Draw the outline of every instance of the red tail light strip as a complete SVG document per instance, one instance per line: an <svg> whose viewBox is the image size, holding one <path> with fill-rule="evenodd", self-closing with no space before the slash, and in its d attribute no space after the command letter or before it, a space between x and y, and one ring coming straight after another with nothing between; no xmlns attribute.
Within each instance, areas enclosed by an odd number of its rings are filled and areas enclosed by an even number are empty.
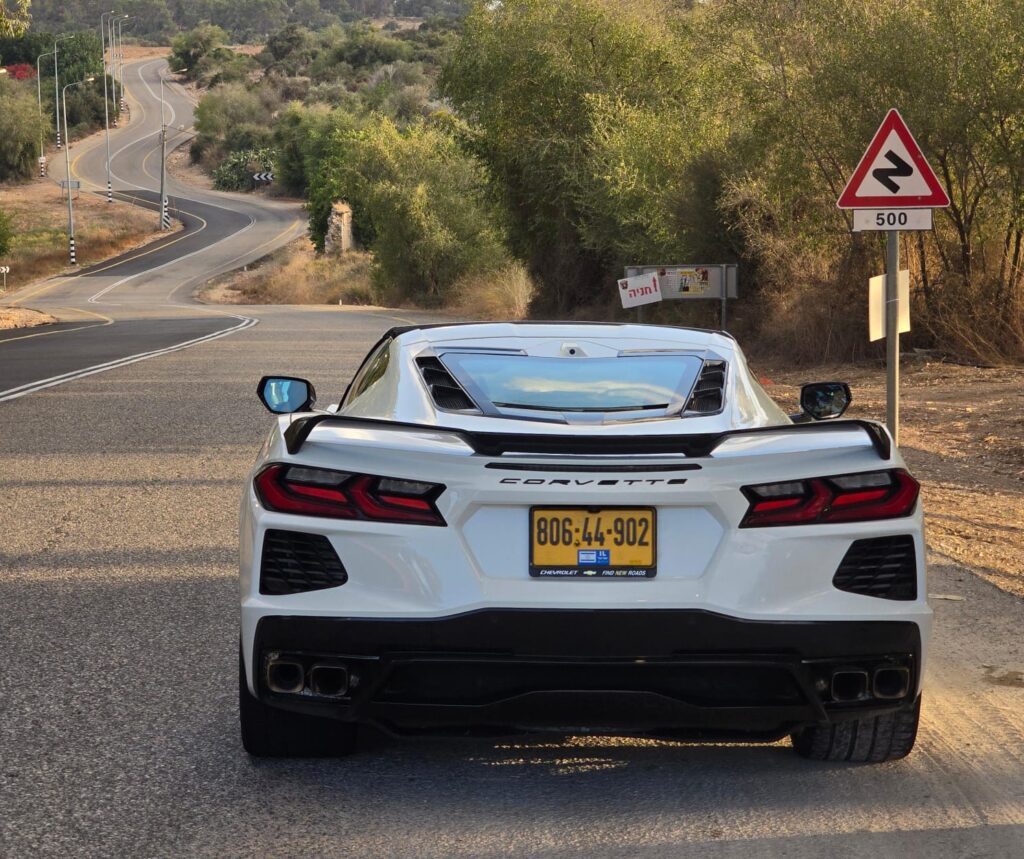
<svg viewBox="0 0 1024 859"><path fill-rule="evenodd" d="M903 469L884 472L868 472L861 475L841 475L834 478L823 477L782 483L747 486L741 489L751 504L739 526L743 528L833 523L878 520L905 517L913 512L919 493L919 483ZM795 482L800 494L779 495L790 490ZM890 481L888 486L877 486L886 476ZM863 477L862 485L857 485L857 477Z"/></svg>
<svg viewBox="0 0 1024 859"><path fill-rule="evenodd" d="M443 485L425 484L426 489L407 496L378 492L378 483L389 478L337 472L326 469L298 468L303 480L289 479L289 465L273 464L263 469L254 479L254 488L261 504L269 510L308 516L442 526L447 525L434 503L445 489ZM329 484L334 481L337 486L313 485L309 482L311 474L320 483Z"/></svg>

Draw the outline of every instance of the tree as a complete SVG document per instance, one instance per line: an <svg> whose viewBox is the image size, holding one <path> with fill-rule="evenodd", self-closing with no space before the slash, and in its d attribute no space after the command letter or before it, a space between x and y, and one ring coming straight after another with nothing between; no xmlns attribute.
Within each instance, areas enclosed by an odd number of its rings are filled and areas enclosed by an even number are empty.
<svg viewBox="0 0 1024 859"><path fill-rule="evenodd" d="M311 224L317 244L322 247L327 217L333 202L341 198L351 204L358 238L374 252L374 277L380 286L391 291L394 298L407 298L438 305L456 283L467 275L498 269L509 262L500 217L487 195L485 177L480 165L462 152L451 134L441 123L417 122L401 132L389 119L377 116L362 130L340 133L335 137L331 152L311 186Z"/></svg>
<svg viewBox="0 0 1024 859"><path fill-rule="evenodd" d="M4 80L6 76L0 76L0 140L4 141L0 149L0 181L28 178L34 174L39 143L41 134L49 128L49 118L40 118L37 105L35 84Z"/></svg>
<svg viewBox="0 0 1024 859"><path fill-rule="evenodd" d="M177 36L172 40L172 60L175 67L184 69L189 76L193 76L199 63L227 40L227 35L224 30L217 26L205 24Z"/></svg>
<svg viewBox="0 0 1024 859"><path fill-rule="evenodd" d="M626 4L605 0L508 0L500 4L477 2L465 23L464 34L443 71L442 88L474 127L468 144L484 161L509 212L513 246L546 288L539 293L539 312L563 313L592 300L596 287L609 282L619 264L615 249L601 238L632 213L618 209L621 195L606 188L622 178L609 174L610 161L597 153L609 114L627 108L635 118L645 111L649 135L687 110L688 55L668 25L670 7L655 0ZM654 177L643 168L643 179Z"/></svg>
<svg viewBox="0 0 1024 859"><path fill-rule="evenodd" d="M0 258L8 254L12 245L14 234L10 218L7 214L0 210Z"/></svg>
<svg viewBox="0 0 1024 859"><path fill-rule="evenodd" d="M28 26L31 17L29 11L31 0L0 0L0 36L17 36L22 34Z"/></svg>

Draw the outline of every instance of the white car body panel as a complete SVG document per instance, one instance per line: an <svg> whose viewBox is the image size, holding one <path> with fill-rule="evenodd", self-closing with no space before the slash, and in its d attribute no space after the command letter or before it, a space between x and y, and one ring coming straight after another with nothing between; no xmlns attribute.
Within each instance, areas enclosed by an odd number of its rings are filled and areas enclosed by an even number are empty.
<svg viewBox="0 0 1024 859"><path fill-rule="evenodd" d="M280 416L250 475L242 500L240 579L242 643L251 693L255 695L253 646L260 619L272 616L340 618L442 618L482 609L693 609L758 621L911 621L920 628L922 670L932 615L925 594L923 519L919 504L910 517L877 521L738 529L748 504L741 486L906 467L896 448L884 463L868 436L858 428L829 432L785 431L790 421L751 375L734 340L718 333L638 326L484 324L421 329L396 336L387 346L388 370L366 394L337 410L340 415L421 425L412 429L325 422L317 426L297 453L289 454L283 432L302 415ZM624 350L691 350L727 361L725 408L720 414L672 419L568 425L444 411L435 407L414 360L426 351L454 347L517 348L531 355L561 355L568 344L591 357L613 356ZM539 579L528 576L528 510L535 505L657 507L657 576L639 580ZM264 509L253 488L252 478L268 463L285 463L443 484L446 489L436 503L447 527L299 516ZM779 425L779 433L733 436L699 461L678 454L576 456L529 454L480 455L454 431L524 433L539 436L656 436L712 433ZM267 528L326 535L349 574L342 587L276 596L260 593L260 549ZM918 563L917 600L896 601L836 590L831 577L852 542L858 539L912 534ZM693 463L694 470L609 473L610 466L683 466ZM543 473L487 468L494 462L544 465ZM571 469L556 470L571 459Z"/></svg>

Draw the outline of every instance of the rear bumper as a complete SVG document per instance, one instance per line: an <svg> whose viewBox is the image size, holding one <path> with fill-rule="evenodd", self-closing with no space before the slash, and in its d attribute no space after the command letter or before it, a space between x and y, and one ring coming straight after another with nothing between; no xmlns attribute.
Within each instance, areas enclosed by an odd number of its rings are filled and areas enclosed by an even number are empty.
<svg viewBox="0 0 1024 859"><path fill-rule="evenodd" d="M264 616L257 625L250 669L256 694L269 705L352 721L373 723L394 733L556 731L585 731L702 738L775 739L808 724L859 717L904 707L917 696L922 634L914 621L750 621L699 610L579 610L491 609L432 619L401 619ZM315 664L342 667L350 680L343 695L316 695L310 688L294 693L272 692L268 682L268 666L275 657L298 661L308 673ZM874 695L871 681L879 668L906 669L907 689L898 697ZM832 676L838 670L866 673L866 693L840 701L833 695Z"/></svg>

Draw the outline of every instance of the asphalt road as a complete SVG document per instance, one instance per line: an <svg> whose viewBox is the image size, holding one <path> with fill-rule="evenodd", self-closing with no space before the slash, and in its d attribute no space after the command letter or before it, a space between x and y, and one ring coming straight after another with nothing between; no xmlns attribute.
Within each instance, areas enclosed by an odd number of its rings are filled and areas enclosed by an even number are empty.
<svg viewBox="0 0 1024 859"><path fill-rule="evenodd" d="M4 304L18 304L54 314L62 323L53 329L0 331L0 402L96 369L187 345L203 338L225 336L256 324L253 317L199 304L190 298L193 288L216 274L255 260L304 232L305 220L300 206L239 194L225 194L181 186L168 176L171 213L185 224L185 229L158 242L69 276L57 277L5 296ZM111 132L111 180L117 197L156 208L159 198L159 136L161 117L159 74L167 69L164 60L147 60L125 67L133 121ZM102 135L71 148L71 174L83 182L82 192L106 193L106 145ZM194 107L183 90L173 84L165 87L169 147L186 143ZM64 176L64 160L55 157L50 170L55 180Z"/></svg>
<svg viewBox="0 0 1024 859"><path fill-rule="evenodd" d="M1022 602L933 554L931 592L962 599L936 599L937 623L918 748L908 760L875 767L801 761L786 744L703 746L612 738L530 738L501 741L369 741L355 758L333 761L251 761L240 748L237 726L237 513L242 479L270 425L253 392L262 372L292 373L313 379L326 402L338 396L362 354L387 326L422 317L287 307L244 308L259 324L202 344L68 381L0 405L0 856L148 856L617 857L1016 857L1024 855L1024 614ZM126 307L141 319L158 311L140 292ZM49 351L80 334L48 335Z"/></svg>

